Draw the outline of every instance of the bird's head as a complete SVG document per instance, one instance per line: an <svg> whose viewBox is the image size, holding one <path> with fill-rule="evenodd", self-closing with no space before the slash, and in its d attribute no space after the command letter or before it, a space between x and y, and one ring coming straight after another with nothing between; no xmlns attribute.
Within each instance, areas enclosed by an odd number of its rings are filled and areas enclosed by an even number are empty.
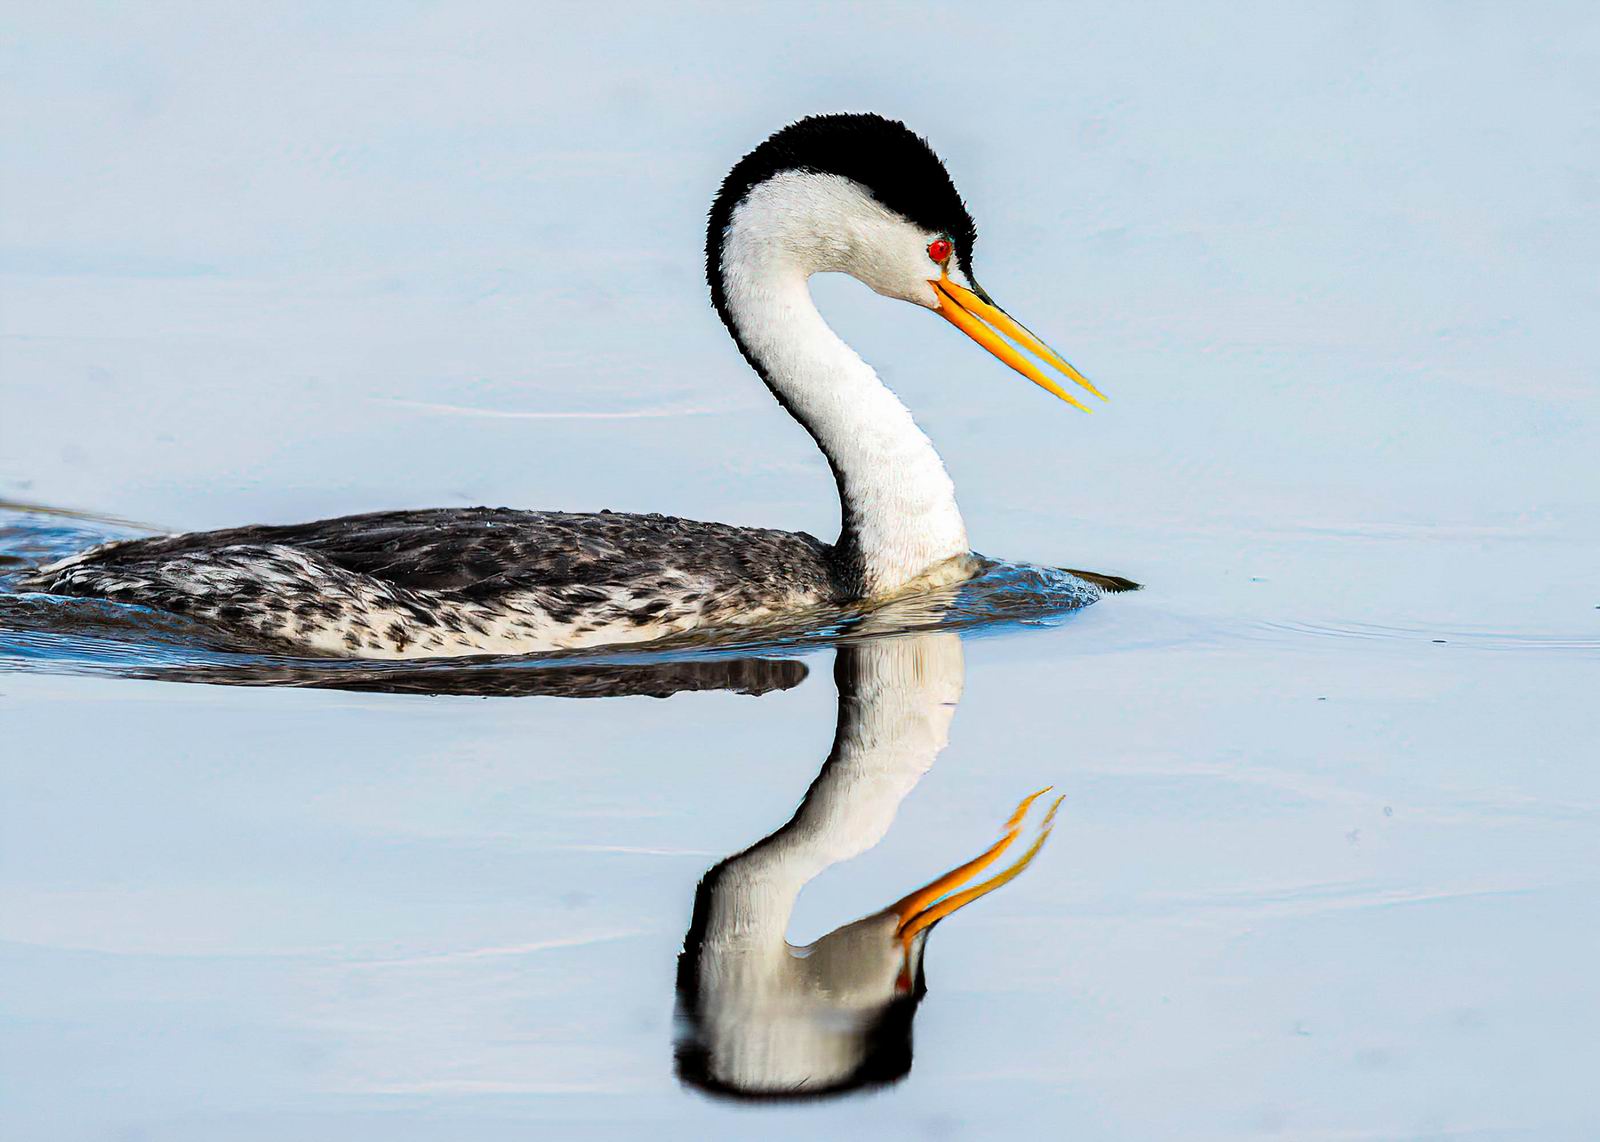
<svg viewBox="0 0 1600 1142"><path fill-rule="evenodd" d="M738 162L725 179L709 214L706 265L714 304L748 356L750 330L741 328L730 307L729 292L763 289L768 276L839 272L849 274L880 294L935 311L1012 368L1065 401L1088 412L1051 374L1061 374L1095 395L1102 396L1073 366L993 302L977 282L971 267L977 227L944 166L927 142L901 123L872 114L832 114L806 118L779 130Z"/></svg>

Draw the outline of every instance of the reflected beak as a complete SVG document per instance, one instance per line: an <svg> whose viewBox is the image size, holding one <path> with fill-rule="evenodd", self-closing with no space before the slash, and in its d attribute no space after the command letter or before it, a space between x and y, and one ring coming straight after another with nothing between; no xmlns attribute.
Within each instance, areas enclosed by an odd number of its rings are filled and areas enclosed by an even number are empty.
<svg viewBox="0 0 1600 1142"><path fill-rule="evenodd" d="M914 938L945 918L1014 879L1032 862L1051 832L1062 797L1057 797L1043 817L1037 837L1019 859L1006 869L969 888L961 888L994 863L1017 840L1029 810L1035 801L1050 790L1046 788L1024 799L1006 823L1000 839L973 859L955 868L907 896L890 908L898 917L897 936L908 951Z"/></svg>
<svg viewBox="0 0 1600 1142"><path fill-rule="evenodd" d="M1106 399L1079 371L1022 325L980 293L957 285L943 273L940 278L931 280L938 300L940 314L971 338L1013 369L1062 400L1085 412L1092 411L1061 387L1052 377L1004 338L1009 338L1095 396Z"/></svg>

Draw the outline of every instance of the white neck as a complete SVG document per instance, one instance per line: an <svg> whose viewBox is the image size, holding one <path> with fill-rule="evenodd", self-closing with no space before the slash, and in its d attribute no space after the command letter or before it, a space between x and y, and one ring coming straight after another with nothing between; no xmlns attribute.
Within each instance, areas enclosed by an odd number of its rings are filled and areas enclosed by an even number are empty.
<svg viewBox="0 0 1600 1142"><path fill-rule="evenodd" d="M721 250L720 272L729 321L739 342L785 408L808 430L831 463L841 498L842 530L838 546L852 590L864 598L891 593L946 562L969 553L968 540L951 481L936 451L903 405L869 366L827 326L813 303L807 283L813 273L847 269L870 241L877 205L854 184L833 176L788 172L755 187L735 211Z"/></svg>

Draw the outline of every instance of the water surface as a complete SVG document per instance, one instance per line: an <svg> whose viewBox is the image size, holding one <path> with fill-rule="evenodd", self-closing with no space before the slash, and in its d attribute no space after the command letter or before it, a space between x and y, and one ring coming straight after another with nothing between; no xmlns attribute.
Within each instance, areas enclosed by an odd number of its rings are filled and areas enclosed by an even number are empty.
<svg viewBox="0 0 1600 1142"><path fill-rule="evenodd" d="M1600 1131L1590 1077L1599 1021L1600 692L1600 393L1593 366L1599 176L1591 131L1598 34L1588 9L995 9L885 5L635 11L287 6L246 14L34 11L7 53L6 210L0 213L0 497L10 504L1 569L136 525L186 529L454 503L652 511L833 533L826 465L746 372L706 304L698 261L705 204L731 159L779 122L810 110L875 107L933 136L979 220L982 280L1113 398L1092 418L1058 407L925 316L837 280L816 283L826 315L904 396L950 463L976 548L1006 561L1125 574L1144 591L972 625L955 597L904 632L853 628L681 655L481 664L466 693L427 670L400 675L259 659L157 617L0 597L0 1129L9 1139L425 1141L562 1137L1590 1138ZM769 958L838 934L864 965L894 954L868 919L992 843L1019 799L1048 785L1063 797L1050 838L1023 873L935 929L903 995L862 967L843 1007L808 1005L695 935L728 860L756 886ZM696 1042L724 1086L883 1065L809 1102L718 1098L694 1063ZM840 766L840 728L899 712L880 746ZM723 964L744 990L686 989L684 964ZM1041 802L990 876L1038 835ZM781 1022L805 1051L753 1048Z"/></svg>

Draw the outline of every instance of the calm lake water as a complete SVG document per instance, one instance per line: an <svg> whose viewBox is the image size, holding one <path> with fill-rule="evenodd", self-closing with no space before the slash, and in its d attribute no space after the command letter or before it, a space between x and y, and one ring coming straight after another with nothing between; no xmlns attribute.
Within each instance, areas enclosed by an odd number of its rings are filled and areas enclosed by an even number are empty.
<svg viewBox="0 0 1600 1142"><path fill-rule="evenodd" d="M1052 402L928 316L833 279L815 283L826 315L901 394L948 459L976 547L990 556L1125 575L1145 587L1074 610L1020 570L918 612L775 644L486 669L458 694L434 675L337 677L240 655L151 616L0 594L0 1134L49 1142L597 1138L1595 1138L1600 956L1600 389L1594 364L1600 174L1594 135L1600 25L1586 8L1103 9L878 5L630 10L370 6L25 13L6 42L5 209L0 215L0 582L31 558L119 534L446 504L645 510L834 533L826 466L743 367L706 303L699 261L705 205L727 165L778 124L813 110L876 108L928 133L973 207L984 284L1112 397L1092 418ZM1025 859L1058 795L1052 831L1023 871L902 952L883 910L991 846L1020 800L1049 785L979 882ZM805 1080L829 1092L806 1102L752 1098Z"/></svg>

